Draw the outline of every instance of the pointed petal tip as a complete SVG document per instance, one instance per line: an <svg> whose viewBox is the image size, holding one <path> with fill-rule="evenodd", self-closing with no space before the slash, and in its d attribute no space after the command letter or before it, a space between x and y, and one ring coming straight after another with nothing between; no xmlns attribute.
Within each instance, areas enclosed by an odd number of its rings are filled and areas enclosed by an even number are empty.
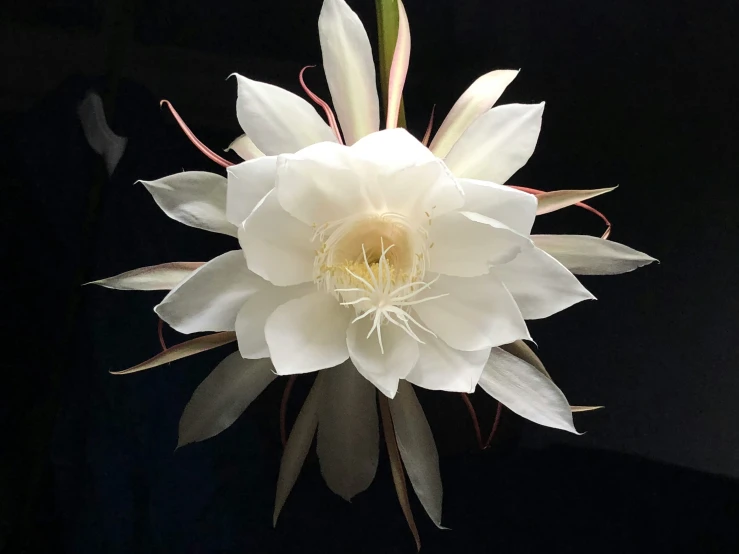
<svg viewBox="0 0 739 554"><path fill-rule="evenodd" d="M603 409L606 407L602 405L598 406L570 406L572 413L580 413L594 411L598 410Z"/></svg>

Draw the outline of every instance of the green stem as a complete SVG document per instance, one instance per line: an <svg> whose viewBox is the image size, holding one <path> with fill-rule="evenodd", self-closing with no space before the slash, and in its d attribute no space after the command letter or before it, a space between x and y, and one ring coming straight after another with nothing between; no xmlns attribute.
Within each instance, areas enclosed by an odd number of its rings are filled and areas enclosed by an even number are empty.
<svg viewBox="0 0 739 554"><path fill-rule="evenodd" d="M376 5L378 36L379 65L380 81L383 107L386 113L387 107L387 102L389 75L398 34L399 18L398 4L397 0L376 0ZM401 100L398 122L398 127L406 127L406 121L403 101Z"/></svg>

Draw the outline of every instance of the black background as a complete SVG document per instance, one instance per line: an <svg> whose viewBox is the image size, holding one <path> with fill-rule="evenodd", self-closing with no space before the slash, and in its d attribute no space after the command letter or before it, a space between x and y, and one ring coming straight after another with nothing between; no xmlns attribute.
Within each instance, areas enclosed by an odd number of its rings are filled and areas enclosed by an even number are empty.
<svg viewBox="0 0 739 554"><path fill-rule="evenodd" d="M411 552L413 547L383 464L372 487L349 506L326 490L314 462L308 464L275 532L270 523L279 449L276 420L281 384L273 385L235 426L216 438L173 455L178 416L192 391L223 353L121 380L106 374L157 352L156 321L150 309L161 295L80 289L79 283L136 267L177 259L208 259L234 245L167 220L134 180L155 178L184 169L219 170L195 151L156 102L169 98L199 136L216 151L241 133L234 114L235 84L224 78L234 71L300 92L297 75L303 65L321 63L316 24L321 1L31 1L4 4L0 53L6 78L1 90L3 158L4 334L11 344L3 360L2 413L6 435L2 443L0 552ZM583 278L598 299L531 325L543 361L573 404L604 404L604 411L576 416L580 437L536 427L506 412L493 449L479 454L461 401L442 395L422 395L441 450L447 532L426 525L420 505L414 504L425 551L510 552L598 550L737 552L739 485L739 378L736 315L739 311L737 200L737 4L729 1L407 1L413 51L405 98L410 130L420 137L433 104L442 117L474 78L496 67L523 69L500 102L547 102L541 137L533 158L510 182L547 190L620 186L618 190L592 202L614 222L612 238L657 257L662 262L623 276ZM84 140L74 111L90 88L102 92L113 131L130 139L123 159L111 177ZM572 209L541 218L536 231L600 234L600 221L586 212ZM376 30L373 1L351 1L374 43ZM477 394L473 397L487 430L495 406ZM329 99L319 67L306 75L312 90ZM98 217L88 222L88 198L100 187Z"/></svg>

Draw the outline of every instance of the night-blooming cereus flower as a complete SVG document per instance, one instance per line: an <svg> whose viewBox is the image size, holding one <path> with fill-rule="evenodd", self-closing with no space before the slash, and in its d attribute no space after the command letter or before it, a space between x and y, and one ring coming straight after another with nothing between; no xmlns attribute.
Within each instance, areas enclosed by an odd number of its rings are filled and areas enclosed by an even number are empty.
<svg viewBox="0 0 739 554"><path fill-rule="evenodd" d="M544 425L575 432L569 403L522 340L530 339L525 320L545 318L592 296L572 274L619 274L652 262L651 257L604 238L561 235L530 235L535 217L613 190L526 192L504 184L532 155L539 134L544 104L492 106L516 75L514 71L494 71L478 79L458 100L429 145L395 126L411 44L402 2L399 35L390 76L386 129L381 130L373 60L367 32L344 0L325 0L318 24L324 67L338 121L328 105L304 88L326 113L327 123L308 102L286 90L238 75L237 117L245 133L230 146L246 161L233 165L206 149L186 130L211 159L228 167L226 176L190 171L143 183L168 216L188 225L237 237L240 247L204 264L173 263L139 269L98 283L112 288L172 290L155 309L160 318L181 333L218 332L183 343L125 372L139 371L237 339L239 351L226 358L196 390L180 421L180 445L206 439L227 428L277 375L319 373L288 439L280 473L275 518L295 481L315 433L322 472L330 488L347 500L371 484L377 466L379 434L375 387L386 399L397 446L412 484L433 522L441 524L441 487L434 439L411 386L466 393L479 386L517 414Z"/></svg>
<svg viewBox="0 0 739 554"><path fill-rule="evenodd" d="M243 357L254 358L269 355L278 374L302 373L336 366L349 358L358 371L389 397L394 397L400 378L430 389L470 392L475 388L491 348L529 337L524 319L513 295L506 288L505 281L522 280L516 268L502 269L524 252L536 250L528 236L535 217L536 201L532 195L488 183L480 193L482 214L465 204L463 189L440 160L403 129L373 132L351 146L323 142L276 158L274 172L267 175L265 185L274 185L240 224L239 237L248 269L266 280L264 289L246 302L234 324ZM551 258L542 254L532 259L530 272L540 276L559 271L560 293L538 290L534 284L524 293L528 303L549 312L590 297L574 277ZM241 181L258 187L263 168L247 162L240 170ZM156 311L176 329L182 325L169 307L179 296L175 290ZM261 312L250 307L252 303L262 306L262 295L274 301ZM240 222L243 213L231 214L233 223ZM231 189L229 199L236 201L240 192ZM258 332L264 336L263 344L254 344ZM247 188L239 207L247 203Z"/></svg>

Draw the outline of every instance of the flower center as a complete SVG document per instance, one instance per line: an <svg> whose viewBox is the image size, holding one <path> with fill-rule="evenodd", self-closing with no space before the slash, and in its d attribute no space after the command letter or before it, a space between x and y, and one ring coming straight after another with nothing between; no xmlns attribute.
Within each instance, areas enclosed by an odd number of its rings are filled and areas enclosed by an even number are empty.
<svg viewBox="0 0 739 554"><path fill-rule="evenodd" d="M353 217L324 225L316 229L316 236L321 242L321 248L317 252L314 265L316 275L315 282L337 298L345 306L353 306L357 315L352 324L369 316L373 320L367 338L376 332L383 353L382 326L388 323L396 325L417 341L423 343L410 324L433 334L409 314L409 307L444 295L420 298L419 294L435 283L423 281L428 262L427 233L425 229L412 226L407 218L397 214L387 213L379 215Z"/></svg>

